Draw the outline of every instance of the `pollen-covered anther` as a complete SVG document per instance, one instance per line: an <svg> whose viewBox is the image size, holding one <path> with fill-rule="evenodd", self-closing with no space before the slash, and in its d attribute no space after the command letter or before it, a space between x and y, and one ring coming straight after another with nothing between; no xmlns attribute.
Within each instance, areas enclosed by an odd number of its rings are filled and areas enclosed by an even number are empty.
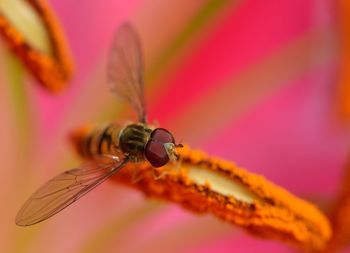
<svg viewBox="0 0 350 253"><path fill-rule="evenodd" d="M201 213L206 212L211 213L223 219L241 227L254 234L265 237L282 240L295 245L306 250L319 251L323 250L332 234L328 220L314 205L296 197L279 187L267 181L264 177L250 173L245 170L238 168L235 164L216 158L212 158L199 151L192 150L185 146L177 151L180 157L178 164L172 164L159 168L160 172L164 170L168 174L156 180L150 171L154 169L150 166L142 171L142 180L135 184L131 184L132 172L140 166L136 164L127 165L119 174L114 177L115 181L123 183L140 190L148 196L178 203L190 210Z"/></svg>
<svg viewBox="0 0 350 253"><path fill-rule="evenodd" d="M44 0L4 0L0 2L0 33L6 43L13 52L20 58L27 69L39 82L43 86L51 92L56 92L60 91L66 87L72 75L73 69L72 59L65 39L58 22L53 12Z"/></svg>

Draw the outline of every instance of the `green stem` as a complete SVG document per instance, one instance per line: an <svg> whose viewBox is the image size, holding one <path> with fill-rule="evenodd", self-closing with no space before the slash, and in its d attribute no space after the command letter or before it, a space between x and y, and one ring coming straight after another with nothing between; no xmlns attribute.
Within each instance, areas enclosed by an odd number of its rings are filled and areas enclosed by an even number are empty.
<svg viewBox="0 0 350 253"><path fill-rule="evenodd" d="M31 117L30 112L30 108L25 88L24 81L23 77L24 73L22 65L16 57L9 53L7 57L7 65L8 81L9 89L11 100L13 104L13 110L14 112L18 136L17 137L19 141L19 147L22 154L26 154L28 150L30 139L32 127Z"/></svg>
<svg viewBox="0 0 350 253"><path fill-rule="evenodd" d="M16 141L16 155L19 157L13 161L13 165L11 169L15 170L15 176L16 182L13 186L11 199L19 199L24 197L24 190L30 185L33 173L30 160L31 156L30 152L32 143L32 135L33 131L32 124L32 117L24 80L24 71L21 63L16 56L9 52L3 52L6 60L5 68L6 68L8 90L10 98L11 108L14 116L14 120L16 131L15 130L16 136L12 139ZM24 233L20 233L19 229L16 227L13 231L14 235L13 246L14 252L26 252L27 248L39 234L39 230L35 229L30 232ZM18 190L18 186L20 186L21 191ZM19 240L22 243L18 243Z"/></svg>

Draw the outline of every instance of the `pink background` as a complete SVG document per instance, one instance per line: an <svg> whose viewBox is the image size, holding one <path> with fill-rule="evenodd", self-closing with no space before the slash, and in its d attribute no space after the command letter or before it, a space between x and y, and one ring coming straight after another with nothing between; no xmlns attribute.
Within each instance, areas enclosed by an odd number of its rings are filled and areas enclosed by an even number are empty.
<svg viewBox="0 0 350 253"><path fill-rule="evenodd" d="M29 103L30 119L28 125L19 126L10 91L10 73L7 61L1 63L0 134L3 141L1 175L1 200L0 235L3 252L181 252L189 253L218 252L296 252L293 248L280 242L256 238L210 215L196 216L173 204L161 203L145 199L139 192L110 183L106 183L66 210L48 221L32 227L22 228L14 226L14 217L21 204L35 188L57 173L80 164L67 144L66 136L69 131L87 122L96 123L118 119L129 114L109 92L105 80L105 62L110 40L116 27L126 20L130 20L138 29L143 42L147 76L146 89L150 122L157 119L162 126L171 130L179 140L218 156L233 161L252 172L265 175L268 179L298 195L319 205L324 211L328 211L336 195L347 153L348 133L334 113L338 65L337 13L333 1L301 0L231 1L204 24L192 31L180 48L173 46L199 12L209 1L177 1L173 0L139 1L91 1L50 0L64 28L76 63L76 73L70 88L62 95L52 96L36 85L29 75L24 76L25 93ZM170 50L174 57L161 62L162 57ZM7 60L11 57L3 47L1 53ZM28 139L28 145L23 144L23 130Z"/></svg>

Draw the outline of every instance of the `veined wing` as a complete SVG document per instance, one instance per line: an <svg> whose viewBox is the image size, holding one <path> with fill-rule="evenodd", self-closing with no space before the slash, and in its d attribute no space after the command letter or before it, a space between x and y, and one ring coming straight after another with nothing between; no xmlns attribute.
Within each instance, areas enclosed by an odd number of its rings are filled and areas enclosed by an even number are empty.
<svg viewBox="0 0 350 253"><path fill-rule="evenodd" d="M22 226L27 226L35 224L47 219L59 212L86 194L122 168L127 162L127 160L118 161L113 159L94 160L84 163L81 167L69 170L62 173L53 178L41 187L27 200L18 213L16 217L16 224Z"/></svg>
<svg viewBox="0 0 350 253"><path fill-rule="evenodd" d="M139 37L136 31L130 24L126 23L118 29L113 40L108 61L107 72L107 79L113 93L122 98L132 105L133 109L137 112L139 121L144 122L146 121L146 115L144 93L144 74L143 59L141 49L141 45Z"/></svg>

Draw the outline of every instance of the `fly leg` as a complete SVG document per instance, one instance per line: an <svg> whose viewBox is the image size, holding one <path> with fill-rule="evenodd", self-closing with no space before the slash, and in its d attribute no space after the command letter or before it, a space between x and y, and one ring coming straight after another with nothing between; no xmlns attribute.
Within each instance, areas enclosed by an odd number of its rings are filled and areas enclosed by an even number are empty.
<svg viewBox="0 0 350 253"><path fill-rule="evenodd" d="M174 168L176 170L180 169L183 162L183 157L181 156L177 156L177 160L175 165Z"/></svg>
<svg viewBox="0 0 350 253"><path fill-rule="evenodd" d="M111 159L117 162L121 161L119 160L121 159L117 156L108 154L103 154L102 157L106 157Z"/></svg>
<svg viewBox="0 0 350 253"><path fill-rule="evenodd" d="M162 178L166 175L169 174L169 170L179 170L181 167L183 161L183 157L179 156L177 156L177 160L174 165L169 168L168 166L167 169L162 169L164 170L160 171L156 168L153 168L152 170L154 179L157 180L161 179Z"/></svg>
<svg viewBox="0 0 350 253"><path fill-rule="evenodd" d="M141 180L142 180L143 176L140 169L135 169L132 174L132 184L136 184L137 183Z"/></svg>
<svg viewBox="0 0 350 253"><path fill-rule="evenodd" d="M154 179L157 180L161 179L162 178L167 174L169 173L169 172L165 170L161 171L160 171L155 168L152 169Z"/></svg>

